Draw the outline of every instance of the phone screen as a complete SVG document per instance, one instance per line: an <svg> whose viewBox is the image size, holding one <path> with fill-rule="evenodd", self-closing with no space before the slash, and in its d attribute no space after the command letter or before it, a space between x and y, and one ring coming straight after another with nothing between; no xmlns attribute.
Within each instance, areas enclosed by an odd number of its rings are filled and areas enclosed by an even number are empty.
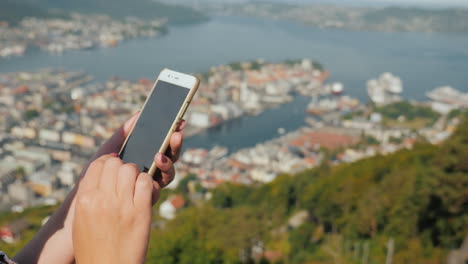
<svg viewBox="0 0 468 264"><path fill-rule="evenodd" d="M153 162L155 154L158 152L164 141L166 136L170 130L172 125L190 90L190 89L170 83L164 81L158 80L154 89L146 103L133 130L120 154L120 158L126 163L135 163L141 171L147 172L150 168Z"/></svg>

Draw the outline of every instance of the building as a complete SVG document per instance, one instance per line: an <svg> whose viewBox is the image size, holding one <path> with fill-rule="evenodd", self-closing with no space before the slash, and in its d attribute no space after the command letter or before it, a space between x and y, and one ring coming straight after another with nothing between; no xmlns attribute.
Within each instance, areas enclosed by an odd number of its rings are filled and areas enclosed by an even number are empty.
<svg viewBox="0 0 468 264"><path fill-rule="evenodd" d="M299 136L292 140L289 144L296 147L305 147L309 149L313 148L316 149L323 147L332 150L342 147L354 144L358 142L357 138L352 136L339 133L324 131L313 131L304 134L304 135Z"/></svg>
<svg viewBox="0 0 468 264"><path fill-rule="evenodd" d="M11 201L13 202L17 202L23 205L30 205L34 198L34 194L30 187L27 185L21 182L16 182L11 184L10 184L7 189L8 196L9 196Z"/></svg>
<svg viewBox="0 0 468 264"><path fill-rule="evenodd" d="M10 244L15 242L19 237L22 232L29 227L29 223L23 218L20 219L15 221L7 225L5 225L0 228L0 238L6 243Z"/></svg>
<svg viewBox="0 0 468 264"><path fill-rule="evenodd" d="M159 215L164 218L170 220L174 219L177 211L178 210L185 206L185 201L183 197L179 195L175 195L170 197L160 205L159 210Z"/></svg>
<svg viewBox="0 0 468 264"><path fill-rule="evenodd" d="M44 197L47 197L51 195L54 189L56 181L55 173L54 173L57 168L54 166L55 167L51 167L51 169L43 170L34 173L28 176L28 183L31 187L34 192Z"/></svg>

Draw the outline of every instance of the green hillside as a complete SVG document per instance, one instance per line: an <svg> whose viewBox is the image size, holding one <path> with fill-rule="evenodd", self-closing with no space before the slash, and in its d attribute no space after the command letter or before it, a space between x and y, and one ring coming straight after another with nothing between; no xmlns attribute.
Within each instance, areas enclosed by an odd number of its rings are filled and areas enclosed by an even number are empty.
<svg viewBox="0 0 468 264"><path fill-rule="evenodd" d="M448 250L458 248L468 232L468 197L466 193L468 182L468 122L464 122L453 137L441 146L435 146L424 144L418 145L412 150L406 150L387 156L378 156L350 164L333 167L324 166L295 175L284 175L270 184L256 187L250 187L227 184L215 190L210 204L200 207L193 207L185 210L163 230L154 230L149 259L161 263L237 263L241 251L247 259L254 256L252 246L261 241L265 249L273 250L282 253L284 263L339 263L362 263L364 256L370 263L385 263L386 245L393 238L395 247L394 263L445 263ZM309 218L297 229L284 228L289 217L300 210L309 211ZM364 247L368 249L365 257Z"/></svg>
<svg viewBox="0 0 468 264"><path fill-rule="evenodd" d="M3 225L12 223L15 221L20 221L25 220L29 225L29 227L21 233L21 239L13 244L7 244L0 240L0 250L6 252L9 256L13 256L15 254L34 236L37 231L41 227L41 223L43 219L52 214L56 208L56 206L44 206L46 207L27 208L24 212L20 213L8 213L0 212L0 229Z"/></svg>

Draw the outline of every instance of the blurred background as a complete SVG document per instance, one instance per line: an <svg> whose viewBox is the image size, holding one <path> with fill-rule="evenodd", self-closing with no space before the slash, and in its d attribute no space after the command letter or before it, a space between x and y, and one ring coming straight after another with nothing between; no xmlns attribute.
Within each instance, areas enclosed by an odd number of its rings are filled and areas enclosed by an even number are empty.
<svg viewBox="0 0 468 264"><path fill-rule="evenodd" d="M264 1L222 0L134 0L0 0L0 248L12 256L30 239L69 192L86 162L101 144L133 113L140 108L160 71L166 67L200 76L201 88L186 114L185 147L177 167L176 179L164 192L154 211L152 235L148 257L148 263L338 263L345 264L438 263L461 264L468 262L468 123L465 112L468 107L468 0L331 0Z"/></svg>

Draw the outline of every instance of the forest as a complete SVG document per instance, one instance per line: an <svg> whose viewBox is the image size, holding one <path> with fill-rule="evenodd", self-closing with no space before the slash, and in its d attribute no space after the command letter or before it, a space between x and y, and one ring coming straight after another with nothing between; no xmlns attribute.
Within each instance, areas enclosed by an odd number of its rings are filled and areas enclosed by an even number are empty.
<svg viewBox="0 0 468 264"><path fill-rule="evenodd" d="M446 256L450 250L459 248L468 232L468 176L468 122L464 122L452 137L441 145L436 146L421 142L412 149L385 156L376 156L350 164L331 166L327 164L295 175L282 175L270 184L254 186L226 184L215 189L209 202L188 207L163 229L154 229L149 254L149 262L168 263L384 263L390 252L394 263L446 263ZM299 225L290 223L299 215L306 215ZM179 191L183 194L183 186L179 186Z"/></svg>

